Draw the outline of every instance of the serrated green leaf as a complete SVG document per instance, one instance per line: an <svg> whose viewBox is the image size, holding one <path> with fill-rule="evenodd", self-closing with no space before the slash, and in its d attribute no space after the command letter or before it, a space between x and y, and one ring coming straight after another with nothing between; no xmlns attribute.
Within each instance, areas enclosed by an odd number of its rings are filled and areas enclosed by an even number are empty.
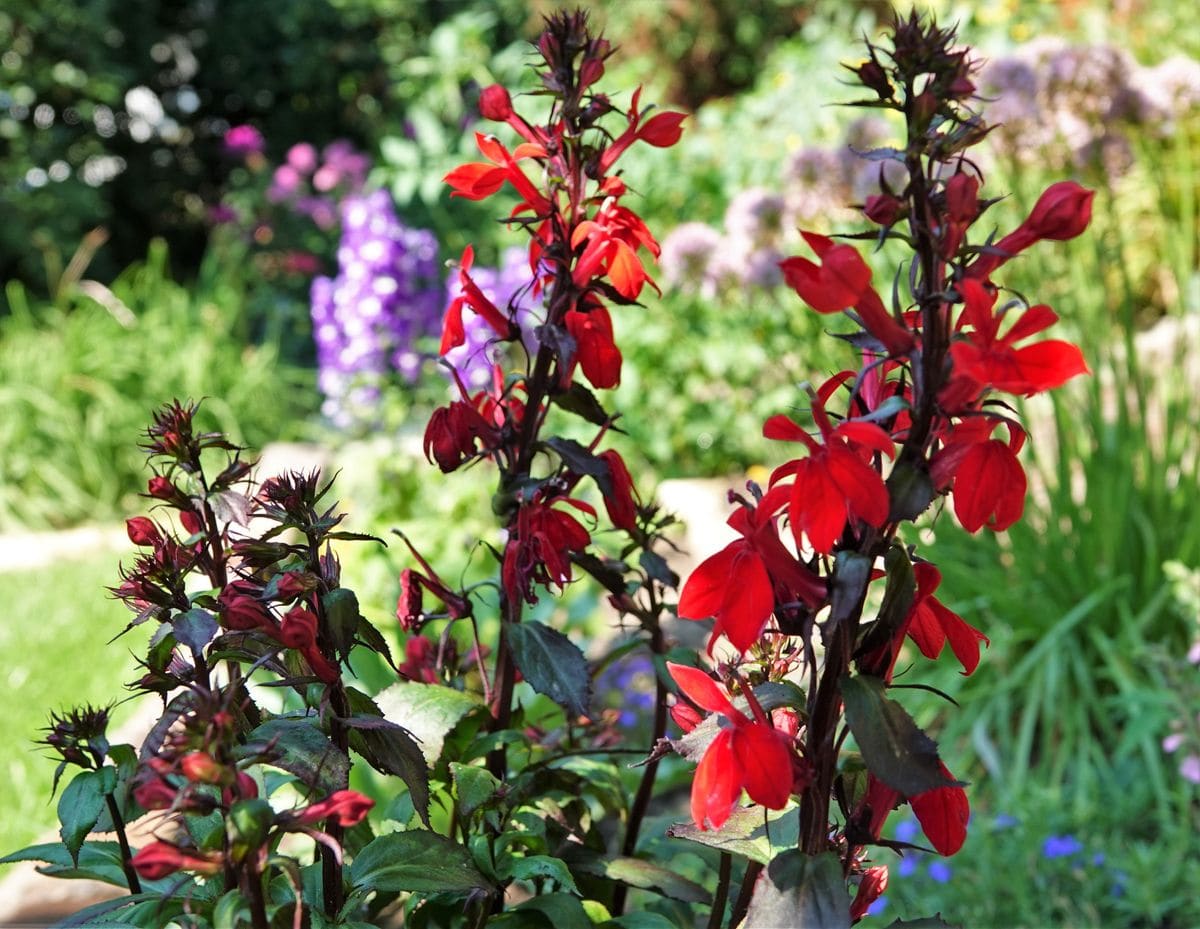
<svg viewBox="0 0 1200 929"><path fill-rule="evenodd" d="M477 697L443 685L414 682L401 682L388 687L376 696L375 701L385 718L403 727L419 740L424 758L431 768L440 760L445 738L466 715L481 705Z"/></svg>
<svg viewBox="0 0 1200 929"><path fill-rule="evenodd" d="M398 776L405 782L412 797L414 807L424 823L429 827L429 773L424 757L418 744L404 727L379 716L357 714L341 721L351 728L350 745L373 767L382 773Z"/></svg>
<svg viewBox="0 0 1200 929"><path fill-rule="evenodd" d="M687 903L710 903L712 897L702 886L679 875L676 871L655 862L628 856L607 857L581 845L571 845L562 853L569 866L575 871L620 882L639 889L651 891Z"/></svg>
<svg viewBox="0 0 1200 929"><path fill-rule="evenodd" d="M722 851L741 856L765 865L769 863L777 852L796 847L799 837L799 826L794 803L779 811L767 810L754 806L735 809L721 829L702 830L690 822L671 825L665 832L670 837L683 839Z"/></svg>
<svg viewBox="0 0 1200 929"><path fill-rule="evenodd" d="M572 439L556 436L545 440L542 444L557 453L568 468L577 474L592 477L604 496L611 496L613 492L611 473L607 462L590 451L580 443Z"/></svg>
<svg viewBox="0 0 1200 929"><path fill-rule="evenodd" d="M321 599L336 653L340 659L345 659L353 646L360 620L360 610L357 598L352 590L345 588L337 588L325 594Z"/></svg>
<svg viewBox="0 0 1200 929"><path fill-rule="evenodd" d="M565 862L560 859L547 855L531 855L519 858L514 858L503 876L518 880L532 880L536 878L548 878L557 882L561 888L575 894L579 892L574 880Z"/></svg>
<svg viewBox="0 0 1200 929"><path fill-rule="evenodd" d="M76 775L67 786L59 800L57 810L60 823L60 835L71 857L72 864L78 866L79 851L87 835L92 831L104 809L106 792L106 779L100 771L85 770ZM113 772L115 777L115 769L107 769Z"/></svg>
<svg viewBox="0 0 1200 929"><path fill-rule="evenodd" d="M757 885L743 925L747 929L777 929L781 927L802 927L806 929L849 929L851 924L849 911L850 901L840 861L833 853L827 852L817 856L809 856L797 849L791 849L773 858Z"/></svg>
<svg viewBox="0 0 1200 929"><path fill-rule="evenodd" d="M540 623L509 624L505 629L515 663L534 690L547 696L562 706L573 716L587 715L590 698L591 682L585 657L578 647L560 632Z"/></svg>
<svg viewBox="0 0 1200 929"><path fill-rule="evenodd" d="M467 850L460 845L436 833L419 829L380 836L367 845L355 859L350 868L351 886L389 892L415 892L465 894L482 892L491 893L494 889L490 882L479 872Z"/></svg>
<svg viewBox="0 0 1200 929"><path fill-rule="evenodd" d="M449 766L457 792L460 813L466 818L493 798L501 786L500 782L487 769L477 766L451 762Z"/></svg>
<svg viewBox="0 0 1200 929"><path fill-rule="evenodd" d="M272 744L279 756L271 764L296 776L303 783L323 795L346 788L348 783L349 757L335 746L320 728L316 717L280 717L266 721L251 732L247 743L234 752L239 757L256 755L265 744Z"/></svg>
<svg viewBox="0 0 1200 929"><path fill-rule="evenodd" d="M943 775L940 768L936 742L920 729L901 705L885 696L885 685L881 679L865 675L845 676L840 681L847 723L869 770L884 783L908 797L915 796L928 790L957 784Z"/></svg>
<svg viewBox="0 0 1200 929"><path fill-rule="evenodd" d="M585 386L578 382L573 382L567 390L553 394L552 401L557 405L567 411L579 416L588 422L597 425L603 425L609 421L609 415L592 392Z"/></svg>

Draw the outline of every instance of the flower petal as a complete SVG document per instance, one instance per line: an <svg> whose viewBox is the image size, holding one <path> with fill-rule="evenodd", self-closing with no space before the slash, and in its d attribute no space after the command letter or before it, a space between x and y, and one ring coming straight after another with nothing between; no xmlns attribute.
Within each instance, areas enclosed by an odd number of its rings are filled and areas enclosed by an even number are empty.
<svg viewBox="0 0 1200 929"><path fill-rule="evenodd" d="M791 753L786 735L764 723L756 722L736 727L733 739L733 750L742 766L743 783L752 801L771 809L782 809L790 798L792 782Z"/></svg>

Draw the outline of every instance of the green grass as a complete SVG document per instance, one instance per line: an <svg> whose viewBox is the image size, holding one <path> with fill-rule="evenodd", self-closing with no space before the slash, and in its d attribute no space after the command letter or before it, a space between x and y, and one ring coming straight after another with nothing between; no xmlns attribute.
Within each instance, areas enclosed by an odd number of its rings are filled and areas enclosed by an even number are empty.
<svg viewBox="0 0 1200 929"><path fill-rule="evenodd" d="M110 599L103 587L117 583L118 552L102 551L44 568L4 572L0 577L5 589L7 609L4 623L0 625L0 675L6 697L0 720L0 743L5 749L0 775L6 784L3 816L0 820L0 852L8 854L57 826L55 804L49 798L55 763L47 749L34 745L51 712L84 703L103 705L126 696L122 685L138 676L131 652L144 644L145 635L136 629L126 637L108 644L133 615L121 604ZM117 708L111 734L131 715L130 703Z"/></svg>

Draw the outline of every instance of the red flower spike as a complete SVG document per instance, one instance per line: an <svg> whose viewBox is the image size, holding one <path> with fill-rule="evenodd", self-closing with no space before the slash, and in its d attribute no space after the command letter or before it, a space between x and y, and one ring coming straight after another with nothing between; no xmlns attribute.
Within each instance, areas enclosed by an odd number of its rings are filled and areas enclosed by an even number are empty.
<svg viewBox="0 0 1200 929"><path fill-rule="evenodd" d="M970 810L965 790L958 786L939 787L910 798L910 805L925 835L938 853L948 858L961 849L966 837ZM939 762L942 773L949 780L955 779L943 762Z"/></svg>
<svg viewBox="0 0 1200 929"><path fill-rule="evenodd" d="M554 503L561 502L580 510L595 519L595 510L587 503L558 495L544 500L539 498L521 505L515 520L510 526L510 535L505 549L502 570L502 581L508 595L514 598L521 597L532 604L538 601L533 589L534 582L556 586L561 590L574 579L569 552L585 550L590 543L590 535L581 523L568 513L553 508Z"/></svg>
<svg viewBox="0 0 1200 929"><path fill-rule="evenodd" d="M948 640L955 656L963 666L962 674L967 677L977 668L980 658L980 642L990 645L990 640L982 633L968 624L933 596L941 581L940 571L933 565L923 561L913 565L917 583L917 593L906 624L908 635L926 657L936 660Z"/></svg>

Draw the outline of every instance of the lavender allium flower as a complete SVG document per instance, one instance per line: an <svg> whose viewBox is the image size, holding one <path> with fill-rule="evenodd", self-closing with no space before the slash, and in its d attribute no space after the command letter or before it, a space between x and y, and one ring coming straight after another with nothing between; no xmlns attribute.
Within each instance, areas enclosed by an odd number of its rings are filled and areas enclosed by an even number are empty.
<svg viewBox="0 0 1200 929"><path fill-rule="evenodd" d="M771 245L777 242L783 230L785 204L783 196L762 188L749 188L738 193L730 202L725 212L724 223L727 234L734 239L743 239L753 245Z"/></svg>
<svg viewBox="0 0 1200 929"><path fill-rule="evenodd" d="M1181 747L1185 740L1184 734L1176 732L1168 736L1163 740L1162 745L1164 752L1169 753L1173 753Z"/></svg>
<svg viewBox="0 0 1200 929"><path fill-rule="evenodd" d="M318 384L326 399L321 410L338 426L345 427L367 421L380 396L380 388L393 370L410 382L416 378L422 361L414 343L438 330L442 309L436 241L429 231L409 229L400 222L386 190L348 198L342 203L342 236L338 251L339 275L334 279L315 277L311 290L311 307L319 367Z"/></svg>
<svg viewBox="0 0 1200 929"><path fill-rule="evenodd" d="M824 218L844 210L851 199L846 173L846 158L831 149L813 147L800 150L789 158L783 177L788 217L787 226L811 227L815 219Z"/></svg>
<svg viewBox="0 0 1200 929"><path fill-rule="evenodd" d="M710 265L721 241L721 232L706 224L699 222L686 222L676 227L662 239L659 261L664 286L687 292L698 292L705 296L715 296L715 287L710 271Z"/></svg>
<svg viewBox="0 0 1200 929"><path fill-rule="evenodd" d="M519 246L512 246L504 251L499 269L476 265L470 270L471 277L489 299L502 311L512 313L527 345L531 347L532 332L538 321L534 312L542 306L532 293L533 276L530 270L527 250ZM463 316L465 343L446 353L445 358L468 388L474 390L484 388L491 383L497 348L495 333L482 317L469 312ZM445 304L459 295L458 276L452 273L446 284Z"/></svg>
<svg viewBox="0 0 1200 929"><path fill-rule="evenodd" d="M262 153L265 149L265 140L261 132L255 127L248 125L240 125L232 127L225 132L223 142L226 152L234 156L242 156Z"/></svg>
<svg viewBox="0 0 1200 929"><path fill-rule="evenodd" d="M1195 784L1200 784L1200 756L1192 754L1185 757L1179 766L1179 773L1188 781Z"/></svg>
<svg viewBox="0 0 1200 929"><path fill-rule="evenodd" d="M1137 117L1140 122L1147 124L1163 135L1170 134L1177 121L1193 115L1200 106L1200 62L1185 55L1175 55L1153 67L1137 69L1131 77L1131 84L1136 95Z"/></svg>

